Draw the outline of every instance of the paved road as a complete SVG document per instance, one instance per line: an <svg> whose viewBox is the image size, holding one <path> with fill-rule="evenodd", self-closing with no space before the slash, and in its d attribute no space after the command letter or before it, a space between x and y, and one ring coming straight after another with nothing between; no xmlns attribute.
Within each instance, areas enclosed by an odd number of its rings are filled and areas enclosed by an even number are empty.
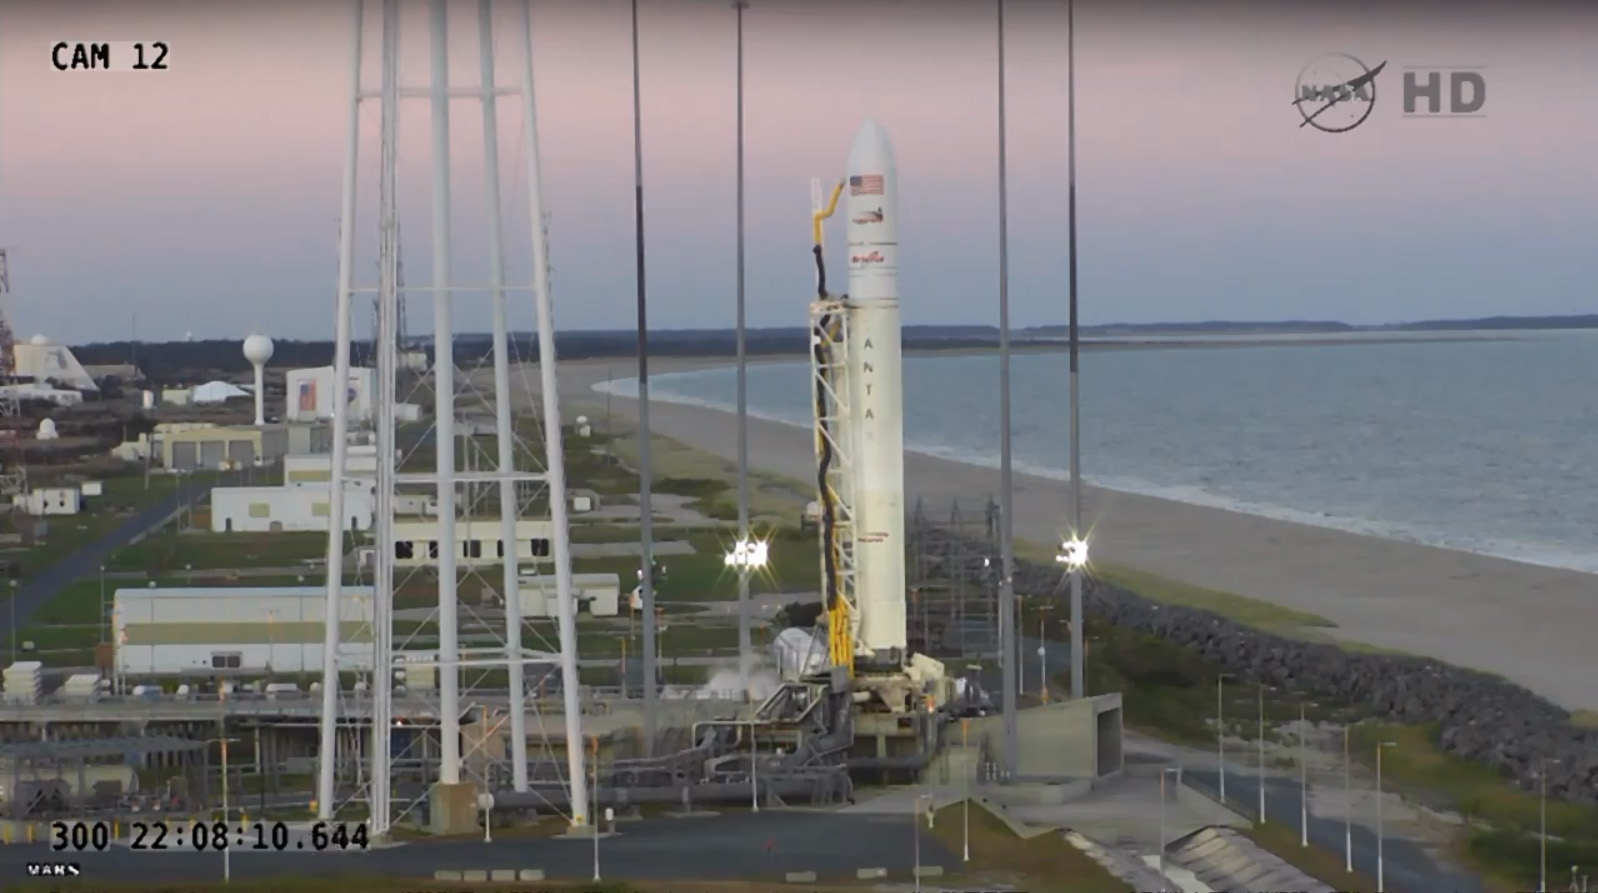
<svg viewBox="0 0 1598 893"><path fill-rule="evenodd" d="M608 879L732 880L766 878L778 883L786 871L816 871L822 880L853 879L856 868L881 866L902 881L908 881L914 864L915 830L902 816L859 816L817 811L768 810L755 815L744 812L687 819L659 818L620 825L621 834L600 841L601 876ZM232 854L232 876L241 879L277 875L367 874L430 879L435 870L512 869L539 868L551 878L587 880L593 877L593 848L590 840L501 837L489 845L478 841L418 842L367 853L326 854L238 852ZM82 863L85 880L148 876L176 882L222 877L222 855L214 853L134 852L119 848L102 853L54 854L43 844L0 847L0 876L23 877L25 861L66 858ZM920 837L922 864L957 869L959 859L923 832Z"/></svg>
<svg viewBox="0 0 1598 893"><path fill-rule="evenodd" d="M1457 893L1485 893L1480 879L1439 864L1417 843L1395 837L1389 831L1384 834L1385 883L1389 893L1432 893L1437 890ZM1300 818L1300 786L1296 781L1267 778L1265 782L1267 820L1298 831ZM1226 780L1228 805L1252 819L1258 814L1259 779L1256 773L1228 767ZM1308 818L1310 845L1342 857L1345 852L1345 831L1348 827L1344 821L1320 818L1311 813ZM1377 836L1374 830L1356 821L1351 827L1355 871L1373 880L1377 873ZM1218 775L1213 764L1207 768L1186 768L1183 773L1189 785L1213 797L1217 796Z"/></svg>
<svg viewBox="0 0 1598 893"><path fill-rule="evenodd" d="M13 621L19 630L28 628L35 614L74 581L97 572L113 552L154 528L177 512L180 507L195 504L207 495L212 486L225 486L233 482L228 476L218 476L212 484L182 487L170 496L139 510L99 540L82 547L25 580L16 593L14 608L0 613L0 642L9 642Z"/></svg>
<svg viewBox="0 0 1598 893"><path fill-rule="evenodd" d="M1384 837L1385 878L1389 890L1398 893L1425 893L1444 890L1460 893L1483 893L1484 887L1479 879L1438 864L1418 843L1393 836L1389 828ZM1266 779L1266 816L1297 830L1300 813L1300 787L1296 779ZM1227 804L1252 819L1257 813L1259 782L1256 770L1229 763L1227 769ZM1309 824L1310 844L1340 857L1345 853L1345 821L1318 818L1311 812ZM1376 833L1357 819L1352 828L1354 864L1357 871L1370 879L1376 876ZM1216 798L1218 775L1214 759L1185 769L1184 775L1190 785ZM1026 690L1035 693L1040 671L1037 639L1021 637L1022 669L1026 675ZM1049 641L1046 650L1047 671L1050 678L1069 673L1069 643ZM1002 675L995 669L980 674L982 684L998 705Z"/></svg>

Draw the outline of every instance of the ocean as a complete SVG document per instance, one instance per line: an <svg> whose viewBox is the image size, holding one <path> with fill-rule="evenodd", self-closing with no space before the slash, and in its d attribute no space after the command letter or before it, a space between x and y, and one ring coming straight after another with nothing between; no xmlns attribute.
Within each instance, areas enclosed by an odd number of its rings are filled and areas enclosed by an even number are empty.
<svg viewBox="0 0 1598 893"><path fill-rule="evenodd" d="M1287 520L1598 573L1598 332L1519 333L1500 340L1433 340L1403 344L1379 337L1350 345L1264 339L1265 346L1086 351L1081 354L1081 464L1085 481L1104 487ZM905 439L909 449L987 467L998 465L997 356L983 355L909 355L905 361ZM1028 353L1012 358L1014 459L1017 470L1067 480L1067 360L1063 354ZM747 370L751 414L809 428L808 367L796 362L752 364ZM651 377L653 399L731 409L735 406L735 371L721 368ZM636 396L636 380L606 384L618 395Z"/></svg>

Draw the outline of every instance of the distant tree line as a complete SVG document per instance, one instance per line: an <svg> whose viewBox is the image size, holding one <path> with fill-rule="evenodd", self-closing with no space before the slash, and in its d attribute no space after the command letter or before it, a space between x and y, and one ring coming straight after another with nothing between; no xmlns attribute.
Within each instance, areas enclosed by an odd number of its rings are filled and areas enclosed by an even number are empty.
<svg viewBox="0 0 1598 893"><path fill-rule="evenodd" d="M1509 331L1598 328L1598 314L1536 317L1492 317L1361 326L1335 321L1220 321L1080 326L1080 335L1099 338L1157 334L1182 335L1353 333L1379 331ZM79 361L90 366L133 363L153 381L169 382L194 379L208 375L235 375L250 371L238 340L215 339L157 343L109 342L89 344L74 348ZM728 329L675 329L649 332L650 355L660 357L730 357L736 354L736 332ZM638 341L633 330L575 330L556 333L557 355L565 359L627 358L637 355ZM901 331L906 350L989 348L997 344L998 327L911 325ZM746 330L746 350L750 356L803 355L809 348L809 330L797 326ZM332 341L276 340L272 367L295 368L329 365L333 360ZM492 336L482 333L458 335L454 349L459 362L470 362L490 353ZM1018 344L1067 336L1066 325L1013 329L1012 339ZM522 359L535 360L539 353L535 333L514 333L511 349ZM370 344L355 344L352 349L355 363L368 364L373 353ZM430 339L412 339L413 348L431 352Z"/></svg>

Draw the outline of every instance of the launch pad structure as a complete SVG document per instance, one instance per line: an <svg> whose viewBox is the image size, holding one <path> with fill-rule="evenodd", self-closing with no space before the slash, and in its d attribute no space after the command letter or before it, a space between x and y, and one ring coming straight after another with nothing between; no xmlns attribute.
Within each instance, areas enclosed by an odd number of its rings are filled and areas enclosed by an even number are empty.
<svg viewBox="0 0 1598 893"><path fill-rule="evenodd" d="M445 834L472 830L485 810L562 814L574 829L593 833L595 809L648 803L838 801L852 797L854 781L916 782L945 748L944 729L967 704L939 658L986 659L997 654L996 551L969 544L996 542L994 507L955 508L946 525L921 508L906 531L896 254L897 176L885 131L867 121L850 152L848 176L826 198L815 189L816 295L811 307L823 609L808 658L764 701L663 698L648 666L644 707L580 680L545 216L541 197L530 0L476 3L480 76L468 85L449 84L449 14L469 7L443 1L355 0L336 320L334 380L349 380L357 303L375 295L373 345L379 401L369 431L344 411L334 415L316 804L319 817L330 820L351 806L366 810L376 839L404 820ZM450 108L461 101L482 104L487 281L462 284L452 243ZM432 264L427 286L407 285L400 276L399 116L403 101L426 99L431 121ZM376 209L376 284L357 285L358 176L363 102L380 106ZM345 486L372 487L377 505L369 570L371 606L351 606L359 592L346 580ZM394 506L420 490L437 501L434 561L397 565ZM484 299L493 317L492 371L457 368L453 347L456 303ZM431 301L433 346L428 375L401 376L401 314L407 298ZM827 292L821 228L848 187L849 296ZM426 9L432 79L425 87L401 85L401 7ZM558 643L524 643L520 587L553 588L558 606ZM506 100L519 107L522 194L501 189L497 108ZM502 561L457 561L457 528L482 513L497 519ZM513 356L509 316L529 296L537 319L537 384L512 380L532 365ZM406 382L432 393L432 430L419 438L400 429L396 416ZM362 47L370 5L381 9L381 86L365 86ZM550 524L550 562L528 561L516 549L518 524L529 517ZM497 593L500 611L481 614L460 601L461 584L483 565L497 578L477 581ZM437 595L424 622L396 624L397 597L419 585ZM493 410L495 450L486 450L456 417L477 408ZM509 251L501 196L526 213L525 252ZM351 443L368 437L378 447L375 473L350 470ZM518 420L512 409L517 383L541 403L536 417ZM499 41L511 44L512 87L499 87L495 58ZM510 276L511 256L531 255L530 274ZM488 631L496 641L463 648L463 627L480 644ZM495 460L459 464L456 449Z"/></svg>

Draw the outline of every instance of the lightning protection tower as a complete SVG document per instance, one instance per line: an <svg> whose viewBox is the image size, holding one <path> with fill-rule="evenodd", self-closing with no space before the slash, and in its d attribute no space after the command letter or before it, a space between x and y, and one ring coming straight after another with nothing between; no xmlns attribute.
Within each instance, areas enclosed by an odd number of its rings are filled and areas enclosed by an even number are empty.
<svg viewBox="0 0 1598 893"><path fill-rule="evenodd" d="M466 4L428 0L431 79L425 87L400 85L401 1L380 0L382 76L379 90L362 87L362 46L366 1L355 0L335 324L335 387L350 380L353 299L357 293L377 293L375 471L349 469L354 403L340 402L333 419L317 810L322 819L332 818L340 803L339 765L364 765L356 786L368 806L373 836L382 836L405 809L394 804L398 724L436 726L436 757L424 756L428 794L443 811L476 823L471 787L491 794L496 775L467 766L462 754L461 717L468 714L508 713L513 789L528 791L525 666L550 663L522 649L518 522L532 501L518 496L518 483L547 497L560 644L559 663L566 741L581 741L575 626L547 251L540 226L529 226L530 283L507 283L499 179L498 99L511 98L519 105L528 220L543 220L533 77L530 3L520 0L497 11L492 0L476 3L481 79L466 87L449 85L448 9L470 9ZM500 587L504 607L502 647L460 648L460 576L485 562L460 561L458 492L464 483L497 484ZM452 278L449 110L459 100L482 104L488 283L463 287ZM401 100L426 99L431 118L432 282L422 287L402 285L399 274L398 123ZM491 471L457 471L457 398L476 381L469 370L458 384L453 348L455 304L485 295L493 317L492 384L475 395L494 409L498 464ZM395 579L412 542L395 543L395 495L419 486L431 491L436 507L426 578L416 581L422 595L436 585L436 611L423 626L436 626L437 646L413 649L397 642L393 615L397 591L414 597L410 579ZM434 415L432 437L398 439L396 386L403 306L408 295L433 302L434 361L428 379ZM539 470L517 470L515 448L520 442L513 426L508 301L530 295L536 312L542 453ZM362 101L379 101L378 280L375 289L355 285L356 191ZM344 588L346 504L361 478L376 479L371 594ZM588 824L583 748L569 747L564 769L573 825ZM495 34L516 49L515 87L495 85ZM395 678L427 667L435 673L437 693L412 690L396 701ZM466 670L480 677L502 674L507 688L478 694L460 689ZM409 471L401 453L431 441L431 470ZM341 679L370 673L370 687L341 691ZM365 725L371 733L365 748L347 730ZM369 627L344 642L342 629ZM466 549L466 558L487 558L476 550ZM339 760L340 743L352 751Z"/></svg>

